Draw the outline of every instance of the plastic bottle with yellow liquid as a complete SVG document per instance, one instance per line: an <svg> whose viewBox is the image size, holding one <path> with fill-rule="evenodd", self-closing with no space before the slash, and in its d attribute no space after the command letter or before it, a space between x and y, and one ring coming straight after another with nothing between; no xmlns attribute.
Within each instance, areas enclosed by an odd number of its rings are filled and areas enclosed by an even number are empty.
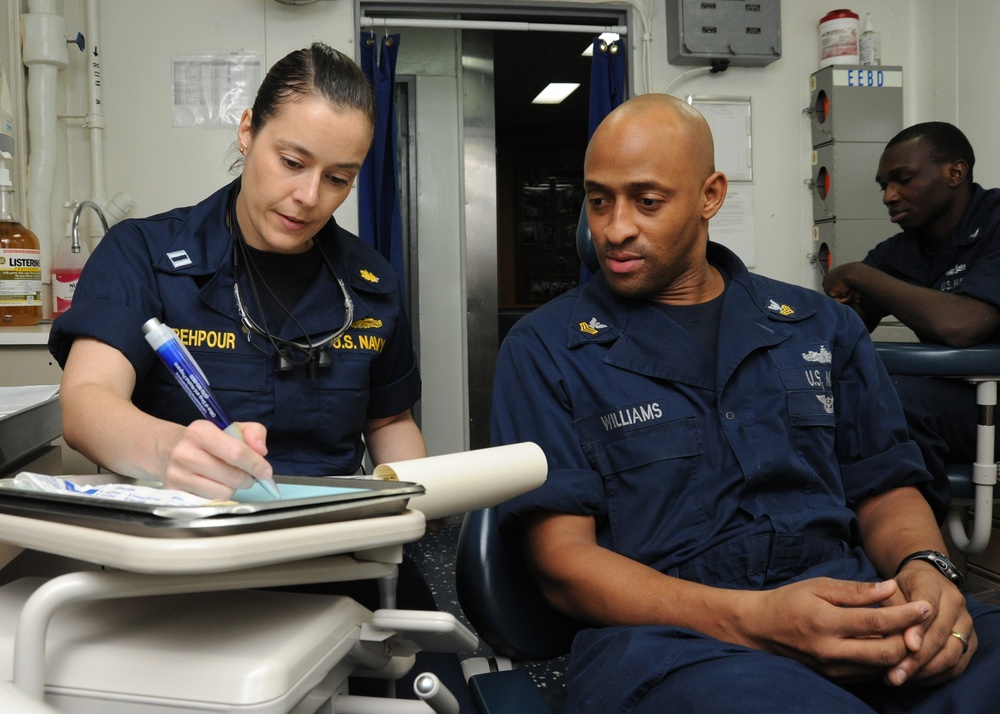
<svg viewBox="0 0 1000 714"><path fill-rule="evenodd" d="M0 222L0 326L21 326L38 324L42 316L42 279L40 246L37 236L18 222L14 214L14 193L8 162L12 157L5 152L0 152Z"/></svg>

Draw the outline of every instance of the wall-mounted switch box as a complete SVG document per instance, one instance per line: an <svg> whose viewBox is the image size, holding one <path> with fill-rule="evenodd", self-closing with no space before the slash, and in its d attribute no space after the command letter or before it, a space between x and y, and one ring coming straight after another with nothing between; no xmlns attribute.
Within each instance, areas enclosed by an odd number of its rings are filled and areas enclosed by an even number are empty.
<svg viewBox="0 0 1000 714"><path fill-rule="evenodd" d="M765 66L781 57L780 0L666 0L667 14L668 58L670 63L681 65L707 65L724 60L733 66Z"/></svg>

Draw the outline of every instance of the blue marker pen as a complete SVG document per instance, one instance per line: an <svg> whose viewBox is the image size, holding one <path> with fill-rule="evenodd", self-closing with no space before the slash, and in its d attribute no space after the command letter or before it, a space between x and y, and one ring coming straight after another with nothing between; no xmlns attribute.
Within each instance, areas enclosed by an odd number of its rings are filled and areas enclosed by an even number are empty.
<svg viewBox="0 0 1000 714"><path fill-rule="evenodd" d="M155 318L150 318L142 327L146 339L173 375L203 416L231 436L243 440L243 435L239 425L229 419L210 388L207 378L173 330ZM257 480L265 490L276 499L281 497L276 485L271 479Z"/></svg>

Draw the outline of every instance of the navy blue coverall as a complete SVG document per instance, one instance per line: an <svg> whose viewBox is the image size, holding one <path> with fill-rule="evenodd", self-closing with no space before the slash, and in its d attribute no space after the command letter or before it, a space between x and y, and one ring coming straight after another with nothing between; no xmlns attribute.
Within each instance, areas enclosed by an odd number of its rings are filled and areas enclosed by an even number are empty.
<svg viewBox="0 0 1000 714"><path fill-rule="evenodd" d="M364 446L361 435L367 419L390 417L410 409L420 397L420 377L398 281L385 258L330 220L317 236L354 302L354 322L330 349L331 367L318 369L316 378L307 378L304 368L278 372L274 347L265 339L246 332L240 320L234 295L233 239L224 220L232 183L193 207L176 209L153 217L122 222L110 229L86 264L69 311L54 322L48 346L62 366L75 337L93 337L121 351L134 366L137 382L132 401L147 414L184 425L202 417L146 342L141 325L153 316L176 331L204 372L220 402L234 421L257 421L268 427L268 459L277 475L353 475L363 462ZM344 297L334 275L324 266L292 312L314 341L339 329L345 321ZM301 343L306 342L296 323L287 319L277 336ZM243 285L242 295L251 296L250 285Z"/></svg>
<svg viewBox="0 0 1000 714"><path fill-rule="evenodd" d="M499 507L504 536L515 537L518 517L539 510L594 516L599 544L669 575L713 586L756 591L818 576L867 581L880 579L861 544L858 523L851 506L872 495L929 479L915 443L909 441L899 402L862 323L854 311L815 292L750 274L732 252L709 242L709 260L730 277L723 304L716 362L710 361L699 343L653 304L615 296L601 276L537 309L516 324L501 347L493 395L493 440L498 444L534 441L542 447L550 464L546 484ZM969 671L958 682L913 696L927 704L909 706L910 691L876 685L867 693L851 692L792 659L729 644L683 628L656 626L589 628L578 633L569 659L567 712L741 711L752 712L993 711L1000 692L996 677L976 674L980 669L1000 666L1000 609L970 603L981 645Z"/></svg>
<svg viewBox="0 0 1000 714"><path fill-rule="evenodd" d="M1000 309L1000 189L985 189L974 183L971 201L959 224L940 248L932 254L928 253L917 237L903 231L878 244L862 262L907 283L976 298ZM972 463L975 459L977 411L974 386L958 380L895 375L893 379L901 400L911 436L918 444L934 480L922 488L940 523L947 515L951 498L945 468L945 463ZM869 328L874 329L887 312L879 304L863 297L861 304ZM1000 331L996 331L985 342L1000 342Z"/></svg>
<svg viewBox="0 0 1000 714"><path fill-rule="evenodd" d="M125 221L111 228L86 264L70 309L54 322L48 347L63 366L75 337L92 337L120 350L135 368L137 382L132 401L144 412L183 425L202 417L144 339L142 323L154 316L175 330L208 378L214 392L232 420L261 422L268 429L268 461L278 475L334 476L356 474L364 459L363 427L367 420L393 416L413 407L420 396L421 379L404 308L404 296L392 268L381 255L331 220L316 236L354 303L352 326L331 345L331 366L319 368L315 378L308 377L303 367L281 372L272 344L242 328L234 294L233 239L224 219L234 182L193 207L175 209L153 217ZM339 329L345 321L344 297L336 279L324 265L292 312L314 341ZM402 696L413 698L411 679L422 670L436 671L463 703L463 711L472 711L457 659L452 654L421 652L414 670L398 683ZM398 606L411 609L437 610L436 602L409 556L401 563ZM298 586L290 589L350 595L372 610L380 605L375 581ZM301 343L305 341L297 325L288 319L278 332L279 337ZM379 694L382 686L357 689L361 682L352 682L352 693ZM244 297L253 294L248 284L241 283Z"/></svg>

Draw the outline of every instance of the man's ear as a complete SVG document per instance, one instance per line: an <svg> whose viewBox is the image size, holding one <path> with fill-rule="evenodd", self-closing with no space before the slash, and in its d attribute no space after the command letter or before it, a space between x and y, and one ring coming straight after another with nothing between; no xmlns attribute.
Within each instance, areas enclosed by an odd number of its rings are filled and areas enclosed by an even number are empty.
<svg viewBox="0 0 1000 714"><path fill-rule="evenodd" d="M702 214L703 219L707 221L713 217L719 211L723 204L727 193L728 181L724 173L717 171L709 176L705 181L703 185L702 192L704 199Z"/></svg>
<svg viewBox="0 0 1000 714"><path fill-rule="evenodd" d="M960 185L965 181L968 174L968 165L965 160L961 159L951 162L947 169L948 177L948 183L950 187L956 187Z"/></svg>

